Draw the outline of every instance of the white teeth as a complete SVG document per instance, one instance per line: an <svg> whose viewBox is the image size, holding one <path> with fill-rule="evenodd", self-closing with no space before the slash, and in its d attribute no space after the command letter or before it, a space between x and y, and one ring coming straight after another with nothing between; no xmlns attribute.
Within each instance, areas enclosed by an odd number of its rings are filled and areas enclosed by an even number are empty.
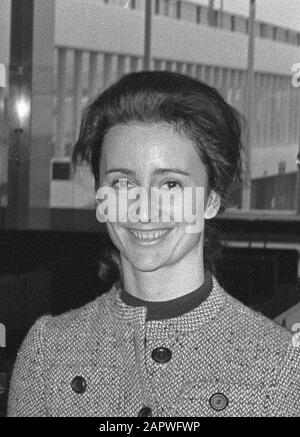
<svg viewBox="0 0 300 437"><path fill-rule="evenodd" d="M130 230L131 233L136 237L140 239L153 239L158 238L168 232L168 230L154 231L141 232Z"/></svg>

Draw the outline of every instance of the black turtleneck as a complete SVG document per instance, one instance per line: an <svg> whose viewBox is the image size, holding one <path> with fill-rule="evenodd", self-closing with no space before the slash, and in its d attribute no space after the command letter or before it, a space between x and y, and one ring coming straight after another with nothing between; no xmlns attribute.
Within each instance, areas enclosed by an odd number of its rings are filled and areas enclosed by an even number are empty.
<svg viewBox="0 0 300 437"><path fill-rule="evenodd" d="M165 301L146 301L131 295L122 286L120 297L125 304L135 307L142 306L147 307L147 313L146 320L160 320L178 317L196 308L207 298L211 291L213 285L211 272L206 269L205 275L205 279L202 285L195 290L177 298Z"/></svg>

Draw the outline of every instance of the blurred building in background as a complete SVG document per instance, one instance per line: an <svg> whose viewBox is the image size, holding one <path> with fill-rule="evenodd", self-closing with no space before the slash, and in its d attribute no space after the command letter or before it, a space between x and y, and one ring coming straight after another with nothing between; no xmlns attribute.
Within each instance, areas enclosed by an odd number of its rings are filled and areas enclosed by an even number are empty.
<svg viewBox="0 0 300 437"><path fill-rule="evenodd" d="M31 151L31 170L39 166L35 181L39 178L41 186L49 184L46 190L32 188L31 206L47 205L51 208L94 208L93 182L86 169L74 174L70 164L72 148L77 135L82 110L87 102L125 73L143 69L145 0L55 0L53 10L53 36L53 57L41 53L36 57L46 65L35 65L40 74L37 80L42 81L47 70L47 80L53 82L52 97L44 99L47 110L40 104L39 114L44 116L43 124L51 124L51 138L47 139L48 149L46 162L44 149L37 144ZM251 209L296 211L297 157L299 146L300 90L292 86L292 66L300 60L300 31L257 20L255 24L255 39L253 109L253 136L251 146ZM209 1L206 5L193 2L169 0L153 0L153 12L150 69L177 71L196 77L217 88L228 102L246 114L245 104L249 18L229 12L224 9L213 9L214 1ZM9 100L9 86L2 93L0 112L1 133L0 176L0 198L2 206L6 205L7 197L8 137L5 122L5 107ZM9 13L10 0L4 0L0 6L2 24L1 33L10 32L3 16ZM233 189L231 207L241 209L241 191ZM9 64L8 51L2 41L2 62ZM43 43L38 49L43 51Z"/></svg>

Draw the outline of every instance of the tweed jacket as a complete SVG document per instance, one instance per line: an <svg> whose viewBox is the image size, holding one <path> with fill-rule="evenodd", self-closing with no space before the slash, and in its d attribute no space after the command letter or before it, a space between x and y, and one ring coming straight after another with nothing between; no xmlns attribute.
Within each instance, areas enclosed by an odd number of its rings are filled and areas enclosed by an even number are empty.
<svg viewBox="0 0 300 437"><path fill-rule="evenodd" d="M56 317L44 316L37 321L28 334L21 347L14 368L9 395L8 416L43 416L136 417L146 411L155 417L280 416L300 416L300 350L290 333L261 315L249 309L226 293L213 275L213 288L207 299L198 307L178 317L162 320L146 320L146 308L129 306L120 299L120 285L114 284L110 291L83 307ZM152 352L158 349L168 352L168 360L159 359Z"/></svg>

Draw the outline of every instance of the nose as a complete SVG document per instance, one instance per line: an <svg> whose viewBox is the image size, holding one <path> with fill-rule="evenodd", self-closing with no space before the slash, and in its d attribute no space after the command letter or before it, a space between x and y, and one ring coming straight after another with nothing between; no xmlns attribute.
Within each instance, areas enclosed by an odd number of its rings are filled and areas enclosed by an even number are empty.
<svg viewBox="0 0 300 437"><path fill-rule="evenodd" d="M153 221L153 215L155 216L157 215L156 210L157 209L154 204L153 199L151 201L152 191L152 187L140 187L131 191L130 193L130 197L128 211L128 217L129 221L136 223L137 222L149 223L149 222Z"/></svg>

